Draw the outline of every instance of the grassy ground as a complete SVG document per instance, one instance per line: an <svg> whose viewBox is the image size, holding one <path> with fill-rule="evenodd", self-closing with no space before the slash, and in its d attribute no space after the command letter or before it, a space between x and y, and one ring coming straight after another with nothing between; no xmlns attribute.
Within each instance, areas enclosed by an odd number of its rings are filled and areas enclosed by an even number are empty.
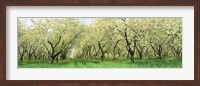
<svg viewBox="0 0 200 86"><path fill-rule="evenodd" d="M135 63L133 63L128 59L118 59L115 61L110 60L112 59L105 59L103 62L99 59L93 60L73 59L69 59L62 61L61 61L58 63L50 63L50 60L30 60L32 61L25 60L22 62L19 61L18 66L18 68L182 68L182 60L180 58L172 57L166 57L161 60L156 58L150 58L152 59L146 58L142 59L144 60L136 59L135 58Z"/></svg>

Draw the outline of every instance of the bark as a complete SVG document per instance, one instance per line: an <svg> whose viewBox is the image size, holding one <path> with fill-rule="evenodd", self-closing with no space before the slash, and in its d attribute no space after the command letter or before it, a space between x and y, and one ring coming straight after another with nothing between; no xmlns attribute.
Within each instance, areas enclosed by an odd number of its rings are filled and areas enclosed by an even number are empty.
<svg viewBox="0 0 200 86"><path fill-rule="evenodd" d="M180 57L182 57L181 54L182 56L181 51L182 53L182 48L178 46L177 48L176 48L172 46L172 52L174 55L175 56L179 58Z"/></svg>
<svg viewBox="0 0 200 86"><path fill-rule="evenodd" d="M100 42L98 42L98 45L101 52L101 60L104 61L105 55L104 51Z"/></svg>
<svg viewBox="0 0 200 86"><path fill-rule="evenodd" d="M141 60L143 56L143 52L139 52L139 57Z"/></svg>
<svg viewBox="0 0 200 86"><path fill-rule="evenodd" d="M31 58L34 54L35 53L35 49L32 49L32 47L28 53L28 57L30 61L31 59Z"/></svg>
<svg viewBox="0 0 200 86"><path fill-rule="evenodd" d="M48 42L51 47L51 51L50 56L52 61L50 62L53 63L55 58L61 53L61 49L60 51L56 53L55 50L55 49L60 42L61 38L61 37L60 35L59 39L55 45L54 46L50 40L48 40Z"/></svg>
<svg viewBox="0 0 200 86"><path fill-rule="evenodd" d="M61 53L61 58L62 60L66 59L69 47L68 45Z"/></svg>
<svg viewBox="0 0 200 86"><path fill-rule="evenodd" d="M139 46L136 46L136 50L137 50L139 54L139 58L142 59L145 46L141 46L140 44L136 44Z"/></svg>
<svg viewBox="0 0 200 86"><path fill-rule="evenodd" d="M27 46L26 48L23 44L22 47L22 52L18 51L20 52L20 61L23 61L25 53L27 52ZM18 48L19 50L19 47Z"/></svg>
<svg viewBox="0 0 200 86"><path fill-rule="evenodd" d="M116 48L119 42L119 41L118 39L114 46L113 51L113 55L114 53L113 57L113 61L117 58L115 57L116 55Z"/></svg>
<svg viewBox="0 0 200 86"><path fill-rule="evenodd" d="M132 50L131 46L131 42L129 42L127 34L127 28L125 28L124 35L125 33L124 37L127 45L128 51L130 55L131 62L135 63L134 62L134 57L136 44L136 39L135 41L136 35L134 38L134 48Z"/></svg>
<svg viewBox="0 0 200 86"><path fill-rule="evenodd" d="M158 56L159 59L162 59L162 45L158 45L157 48L155 46L151 45L151 46L154 51Z"/></svg>

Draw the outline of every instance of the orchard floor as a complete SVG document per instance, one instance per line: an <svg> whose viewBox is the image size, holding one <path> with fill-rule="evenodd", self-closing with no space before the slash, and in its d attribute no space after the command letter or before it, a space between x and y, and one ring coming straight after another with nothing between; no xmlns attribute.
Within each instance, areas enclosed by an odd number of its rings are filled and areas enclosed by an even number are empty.
<svg viewBox="0 0 200 86"><path fill-rule="evenodd" d="M163 57L161 61L160 59L153 57L149 58L144 58L141 60L137 58L135 58L135 63L133 63L128 59L119 59L119 58L114 61L111 60L113 59L105 59L103 62L99 59L91 59L93 60L87 59L88 60L80 59L74 59L68 58L65 60L59 61L59 63L50 63L50 60L29 60L31 61L26 60L22 61L23 62L18 61L18 68L182 68L182 60L181 58L171 57Z"/></svg>

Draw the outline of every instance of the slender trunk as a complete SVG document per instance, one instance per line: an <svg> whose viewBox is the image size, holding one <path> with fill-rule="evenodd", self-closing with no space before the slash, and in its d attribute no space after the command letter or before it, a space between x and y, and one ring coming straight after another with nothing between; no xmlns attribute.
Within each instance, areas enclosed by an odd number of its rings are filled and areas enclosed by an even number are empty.
<svg viewBox="0 0 200 86"><path fill-rule="evenodd" d="M151 46L154 51L158 56L159 59L162 59L162 45L158 45L158 48L155 48L152 44Z"/></svg>
<svg viewBox="0 0 200 86"><path fill-rule="evenodd" d="M51 59L51 63L55 62L54 61L54 57L50 57L53 59Z"/></svg>
<svg viewBox="0 0 200 86"><path fill-rule="evenodd" d="M162 58L162 48L160 44L159 47L159 51L158 49L159 58L162 59L161 56Z"/></svg>
<svg viewBox="0 0 200 86"><path fill-rule="evenodd" d="M135 54L131 53L131 57L130 58L132 63L134 63L134 55Z"/></svg>
<svg viewBox="0 0 200 86"><path fill-rule="evenodd" d="M142 51L141 53L140 51L139 54L140 59L142 59L143 55Z"/></svg>
<svg viewBox="0 0 200 86"><path fill-rule="evenodd" d="M98 43L101 53L101 60L104 61L104 57L105 55L102 47L100 43Z"/></svg>
<svg viewBox="0 0 200 86"><path fill-rule="evenodd" d="M118 43L119 41L118 39L114 46L113 51L113 55L114 53L113 57L113 61L116 59L115 54L116 56L116 51L115 51Z"/></svg>
<svg viewBox="0 0 200 86"><path fill-rule="evenodd" d="M158 52L159 59L163 59L162 58L161 52Z"/></svg>
<svg viewBox="0 0 200 86"><path fill-rule="evenodd" d="M59 62L59 60L57 56L56 61L58 64Z"/></svg>
<svg viewBox="0 0 200 86"><path fill-rule="evenodd" d="M139 54L139 58L142 59L143 56L144 46L142 47L138 42L138 46L136 46L136 50L137 50Z"/></svg>
<svg viewBox="0 0 200 86"><path fill-rule="evenodd" d="M23 57L25 56L21 56L20 61L23 61Z"/></svg>
<svg viewBox="0 0 200 86"><path fill-rule="evenodd" d="M67 50L63 50L65 51L61 52L61 56L62 60L66 59L68 51L67 53Z"/></svg>

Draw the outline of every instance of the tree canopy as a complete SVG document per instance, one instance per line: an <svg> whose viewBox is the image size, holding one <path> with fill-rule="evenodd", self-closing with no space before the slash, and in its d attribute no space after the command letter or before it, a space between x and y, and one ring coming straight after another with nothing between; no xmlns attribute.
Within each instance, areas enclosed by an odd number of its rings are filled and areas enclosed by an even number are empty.
<svg viewBox="0 0 200 86"><path fill-rule="evenodd" d="M31 20L32 24L30 26L26 26L26 22L21 21L23 20L18 19L18 58L20 61L27 60L34 60L47 59L51 61L51 63L57 62L71 58L84 59L91 59L89 60L97 59L104 62L105 58L110 58L114 61L120 58L124 58L128 60L133 63L135 63L136 59L141 60L144 58L148 58L155 57L161 60L166 57L170 56L174 56L174 58L182 58L182 18L96 18L93 22L89 24L85 24L80 22L78 18L32 18Z"/></svg>

